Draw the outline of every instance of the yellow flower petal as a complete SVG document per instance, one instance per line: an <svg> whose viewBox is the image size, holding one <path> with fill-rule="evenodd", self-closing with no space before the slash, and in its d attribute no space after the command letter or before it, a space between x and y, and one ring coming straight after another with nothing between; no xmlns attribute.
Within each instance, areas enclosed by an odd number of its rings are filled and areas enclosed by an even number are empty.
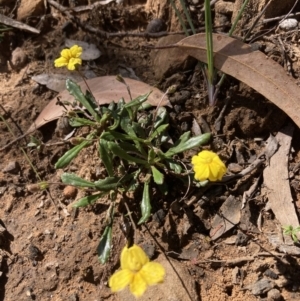
<svg viewBox="0 0 300 301"><path fill-rule="evenodd" d="M131 283L130 284L130 290L132 294L136 297L139 297L143 295L147 288L147 284L145 280L143 278L140 273L136 273Z"/></svg>
<svg viewBox="0 0 300 301"><path fill-rule="evenodd" d="M71 57L75 58L79 58L81 55L83 50L82 47L78 46L79 45L75 45L73 46L69 49L71 54Z"/></svg>
<svg viewBox="0 0 300 301"><path fill-rule="evenodd" d="M139 271L142 267L142 266L148 262L149 262L149 259L143 250L139 246L135 245L131 246L133 247L128 248L125 246L122 251L121 256L121 268L124 269L128 269L132 271L132 272L136 271L135 272Z"/></svg>
<svg viewBox="0 0 300 301"><path fill-rule="evenodd" d="M68 65L67 66L68 69L71 70L75 70L75 68L77 64L81 64L82 62L83 61L79 58L71 58L69 61Z"/></svg>
<svg viewBox="0 0 300 301"><path fill-rule="evenodd" d="M143 266L139 273L146 282L148 285L152 285L163 282L164 280L165 274L165 270L161 264L154 262L149 262Z"/></svg>
<svg viewBox="0 0 300 301"><path fill-rule="evenodd" d="M129 270L127 269L116 272L112 275L109 280L109 287L111 288L112 292L116 292L121 290L123 289L132 282L135 275Z"/></svg>
<svg viewBox="0 0 300 301"><path fill-rule="evenodd" d="M68 66L66 67L70 70L75 70L77 64L82 64L82 61L80 57L82 53L82 47L77 46L79 45L75 45L68 49L63 49L61 52L61 57L57 59L54 61L55 67L61 67Z"/></svg>
<svg viewBox="0 0 300 301"><path fill-rule="evenodd" d="M61 52L61 57L66 58L64 59L68 60L72 57L71 54L70 50L68 49L63 49Z"/></svg>
<svg viewBox="0 0 300 301"><path fill-rule="evenodd" d="M193 156L191 161L193 165L193 167L195 174L195 179L201 181L207 180L214 181L221 180L223 176L226 172L226 167L225 165L220 159L216 153L209 151L205 150L201 152L196 156Z"/></svg>
<svg viewBox="0 0 300 301"><path fill-rule="evenodd" d="M59 57L61 58L56 59L54 62L55 67L63 67L68 65L68 61L63 57Z"/></svg>
<svg viewBox="0 0 300 301"><path fill-rule="evenodd" d="M208 166L204 165L205 166L198 166L194 167L195 175L195 179L199 180L200 181L204 181L208 179L210 174L210 171Z"/></svg>

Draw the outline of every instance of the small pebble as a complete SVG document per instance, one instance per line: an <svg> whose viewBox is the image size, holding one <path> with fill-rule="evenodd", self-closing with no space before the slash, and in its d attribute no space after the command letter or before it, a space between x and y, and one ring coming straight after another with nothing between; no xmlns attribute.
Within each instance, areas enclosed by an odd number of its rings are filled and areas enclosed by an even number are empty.
<svg viewBox="0 0 300 301"><path fill-rule="evenodd" d="M154 19L150 21L146 29L146 32L151 33L155 33L159 32L164 31L166 30L166 26L165 22L161 19Z"/></svg>
<svg viewBox="0 0 300 301"><path fill-rule="evenodd" d="M13 68L18 70L23 68L26 64L28 59L26 53L21 49L23 48L18 47L12 52L11 57L11 64Z"/></svg>
<svg viewBox="0 0 300 301"><path fill-rule="evenodd" d="M70 199L76 198L75 197L77 193L77 188L72 186L66 186L64 189L63 193L65 197L65 198Z"/></svg>
<svg viewBox="0 0 300 301"><path fill-rule="evenodd" d="M153 214L152 219L154 222L158 223L159 226L162 226L164 223L165 217L166 215L163 209L159 209L158 211Z"/></svg>
<svg viewBox="0 0 300 301"><path fill-rule="evenodd" d="M241 172L243 169L244 168L240 165L236 163L230 163L228 166L228 170L233 173L235 174Z"/></svg>
<svg viewBox="0 0 300 301"><path fill-rule="evenodd" d="M273 270L269 269L267 269L264 273L264 275L273 279L278 279L278 274L276 274Z"/></svg>
<svg viewBox="0 0 300 301"><path fill-rule="evenodd" d="M18 162L16 161L10 161L3 170L4 173L17 174L20 170L20 166Z"/></svg>
<svg viewBox="0 0 300 301"><path fill-rule="evenodd" d="M295 19L290 18L285 20L281 23L280 22L279 28L286 31L290 31L296 29L298 26L298 21Z"/></svg>
<svg viewBox="0 0 300 301"><path fill-rule="evenodd" d="M27 191L31 192L32 193L42 190L40 189L40 185L38 184L29 184L27 185L26 186Z"/></svg>
<svg viewBox="0 0 300 301"><path fill-rule="evenodd" d="M145 242L147 243L143 243L141 246L144 251L150 259L152 259L155 253L155 246L153 244L149 243Z"/></svg>
<svg viewBox="0 0 300 301"><path fill-rule="evenodd" d="M266 300L271 301L275 301L282 300L282 298L279 290L274 288L270 290L267 295L268 299Z"/></svg>
<svg viewBox="0 0 300 301"><path fill-rule="evenodd" d="M32 289L31 288L27 288L26 292L26 296L31 297L32 297Z"/></svg>

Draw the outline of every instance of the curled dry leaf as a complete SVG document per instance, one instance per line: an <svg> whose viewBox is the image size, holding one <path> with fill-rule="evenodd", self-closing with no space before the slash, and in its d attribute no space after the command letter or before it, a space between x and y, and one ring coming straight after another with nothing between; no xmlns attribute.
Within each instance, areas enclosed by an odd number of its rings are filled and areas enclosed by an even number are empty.
<svg viewBox="0 0 300 301"><path fill-rule="evenodd" d="M117 102L123 97L126 103L130 101L130 100L126 86L122 83L116 80L115 76L105 76L86 80L95 98L100 105L111 103L113 101ZM66 89L58 94L55 98L50 101L27 131L27 134L49 122L57 119L63 115L65 110L62 106L57 105L57 97L60 97L60 101L67 101L72 103L74 99ZM131 79L125 78L126 83L130 88L131 94L133 99L141 95L143 95L151 91L152 91L146 102L156 107L160 102L162 98L164 99L159 106L170 106L169 100L166 96L163 98L164 94L160 90L142 82ZM87 91L87 88L84 82L79 83L83 92Z"/></svg>
<svg viewBox="0 0 300 301"><path fill-rule="evenodd" d="M223 72L232 76L245 83L267 98L282 110L300 127L300 89L286 73L282 67L274 61L268 58L260 51L253 51L250 46L240 41L224 35L218 34L213 34L214 60L214 66ZM186 38L175 44L191 56L203 62L207 62L205 34L198 34Z"/></svg>

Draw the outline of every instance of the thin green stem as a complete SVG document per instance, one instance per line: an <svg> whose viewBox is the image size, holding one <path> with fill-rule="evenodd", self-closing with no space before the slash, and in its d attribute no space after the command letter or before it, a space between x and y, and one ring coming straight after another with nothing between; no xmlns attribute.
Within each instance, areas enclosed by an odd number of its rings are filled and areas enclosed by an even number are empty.
<svg viewBox="0 0 300 301"><path fill-rule="evenodd" d="M207 58L207 65L208 63L207 74L208 90L209 104L212 105L214 104L214 98L213 100L214 92L214 88L213 84L214 78L214 72L213 51L213 47L212 26L212 22L211 13L210 2L209 0L205 0L205 30L206 34Z"/></svg>
<svg viewBox="0 0 300 301"><path fill-rule="evenodd" d="M245 0L234 22L231 27L230 32L229 30L228 36L232 36L235 29L237 25L237 24L241 17L249 1L250 0ZM216 101L216 98L219 91L226 77L226 74L222 74L221 78L217 84L216 87L213 97L213 103L217 102Z"/></svg>
<svg viewBox="0 0 300 301"><path fill-rule="evenodd" d="M190 27L194 35L195 33L196 35L196 31L192 21L189 13L186 7L184 0L180 0L180 2L186 17Z"/></svg>
<svg viewBox="0 0 300 301"><path fill-rule="evenodd" d="M230 36L232 36L233 33L242 15L242 14L244 11L249 1L250 0L245 0L241 8L238 13L237 17L235 19L234 23L232 25L230 30L228 34Z"/></svg>
<svg viewBox="0 0 300 301"><path fill-rule="evenodd" d="M176 6L173 0L170 0L171 5L175 12L175 13L178 18L181 25L184 31L186 36L189 36L189 34L184 22L179 11Z"/></svg>

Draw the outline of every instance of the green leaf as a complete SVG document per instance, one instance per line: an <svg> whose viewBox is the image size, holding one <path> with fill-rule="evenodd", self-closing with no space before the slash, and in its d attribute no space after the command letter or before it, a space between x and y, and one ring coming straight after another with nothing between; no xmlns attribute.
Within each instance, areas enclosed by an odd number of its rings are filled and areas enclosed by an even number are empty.
<svg viewBox="0 0 300 301"><path fill-rule="evenodd" d="M78 127L87 125L90 126L95 126L96 124L96 122L89 120L85 118L75 117L73 117L69 119L69 123L71 127Z"/></svg>
<svg viewBox="0 0 300 301"><path fill-rule="evenodd" d="M143 142L146 144L147 144L147 141L146 140L135 137L133 137L129 135L121 133L114 131L108 130L104 132L103 133L100 138L111 141L118 140L128 140L132 141Z"/></svg>
<svg viewBox="0 0 300 301"><path fill-rule="evenodd" d="M140 185L140 181L139 183L138 178L141 172L141 169L136 170L135 172L131 173L131 180L127 187L127 191L135 191Z"/></svg>
<svg viewBox="0 0 300 301"><path fill-rule="evenodd" d="M132 126L131 121L128 115L124 111L121 117L120 124L120 125L124 132L128 134L132 139L134 142L134 143L141 153L145 155L145 153L141 144L136 138L137 138L137 136ZM142 141L144 141L143 139Z"/></svg>
<svg viewBox="0 0 300 301"><path fill-rule="evenodd" d="M153 177L155 183L159 185L163 184L164 180L164 176L155 166L151 166L152 173Z"/></svg>
<svg viewBox="0 0 300 301"><path fill-rule="evenodd" d="M105 166L107 172L110 177L113 177L114 173L113 168L112 156L110 152L109 154L108 148L108 144L107 140L99 138L99 154L102 161Z"/></svg>
<svg viewBox="0 0 300 301"><path fill-rule="evenodd" d="M106 177L105 179L94 182L95 187L99 190L106 191L114 190L120 186L121 186L120 178L116 177Z"/></svg>
<svg viewBox="0 0 300 301"><path fill-rule="evenodd" d="M169 168L175 172L175 173L180 174L182 171L182 166L180 164L173 162L168 162L169 164Z"/></svg>
<svg viewBox="0 0 300 301"><path fill-rule="evenodd" d="M153 148L151 148L148 152L148 162L149 164L153 164L154 162L155 157L156 159L156 154Z"/></svg>
<svg viewBox="0 0 300 301"><path fill-rule="evenodd" d="M75 203L74 203L72 207L76 208L83 207L94 204L97 200L107 194L107 192L103 193L99 193L94 195L91 195L84 197L80 199Z"/></svg>
<svg viewBox="0 0 300 301"><path fill-rule="evenodd" d="M74 174L67 173L63 173L61 176L61 179L63 183L74 186L78 187L89 188L94 188L96 187L95 183L88 181Z"/></svg>
<svg viewBox="0 0 300 301"><path fill-rule="evenodd" d="M154 129L153 133L149 136L151 137L148 137L147 141L149 141L149 142L153 140L153 139L157 137L162 133L168 128L169 124L164 124L160 126L156 129Z"/></svg>
<svg viewBox="0 0 300 301"><path fill-rule="evenodd" d="M176 154L179 153L183 152L195 147L206 144L210 140L211 136L211 134L210 133L206 133L192 138L184 142L182 142L178 145L169 149L165 154L166 157L171 157Z"/></svg>
<svg viewBox="0 0 300 301"><path fill-rule="evenodd" d="M130 102L124 105L124 108L128 109L129 108L133 108L137 109L142 103L146 102L149 96L152 92L151 90L149 93L139 96L134 99Z"/></svg>
<svg viewBox="0 0 300 301"><path fill-rule="evenodd" d="M94 133L92 133L87 136L87 140L84 141L74 147L66 152L56 163L55 166L56 169L60 168L64 168L66 166L76 157L83 148L91 144L92 142L89 140L94 138Z"/></svg>
<svg viewBox="0 0 300 301"><path fill-rule="evenodd" d="M67 89L74 98L84 106L87 110L94 118L94 119L98 121L99 117L96 111L95 110L95 104L90 100L92 99L87 99L83 93L79 85L70 79L67 79L66 82L66 87Z"/></svg>
<svg viewBox="0 0 300 301"><path fill-rule="evenodd" d="M108 147L111 152L120 158L126 160L130 162L134 162L138 164L148 165L148 162L145 160L138 158L134 157L130 155L120 147L117 143L110 141L108 142L107 143Z"/></svg>
<svg viewBox="0 0 300 301"><path fill-rule="evenodd" d="M146 134L144 128L141 126L142 125L136 122L132 122L131 124L134 131L139 138L146 139Z"/></svg>
<svg viewBox="0 0 300 301"><path fill-rule="evenodd" d="M154 122L154 129L157 129L163 122L167 121L168 112L167 111L165 107L159 107L159 109L158 109L156 118Z"/></svg>
<svg viewBox="0 0 300 301"><path fill-rule="evenodd" d="M112 246L112 226L110 225L106 227L104 232L100 240L100 242L97 248L98 258L98 259L102 264L106 263L109 257Z"/></svg>
<svg viewBox="0 0 300 301"><path fill-rule="evenodd" d="M143 194L142 199L141 206L141 210L142 216L138 223L139 224L141 224L147 221L149 218L151 214L151 209L152 209L150 201L150 187L149 182L151 181L146 181L144 184Z"/></svg>

